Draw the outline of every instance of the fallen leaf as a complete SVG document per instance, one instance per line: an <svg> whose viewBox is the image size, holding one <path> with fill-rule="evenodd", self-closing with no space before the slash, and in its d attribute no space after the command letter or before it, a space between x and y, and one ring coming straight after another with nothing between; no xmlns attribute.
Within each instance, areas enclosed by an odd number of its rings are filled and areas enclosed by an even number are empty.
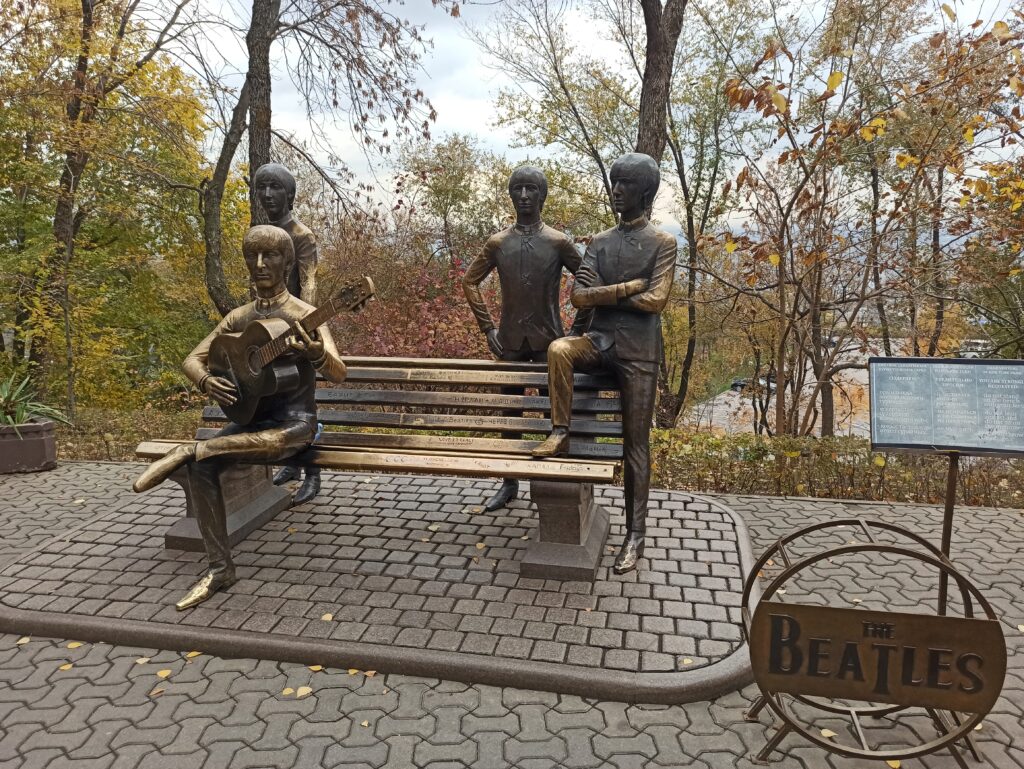
<svg viewBox="0 0 1024 769"><path fill-rule="evenodd" d="M140 665L148 663L151 659L147 657L140 657L135 660L135 664Z"/></svg>
<svg viewBox="0 0 1024 769"><path fill-rule="evenodd" d="M983 726L983 722L979 722L974 728L975 731L981 731Z"/></svg>
<svg viewBox="0 0 1024 769"><path fill-rule="evenodd" d="M74 500L74 504L81 504L85 503L86 500L81 498L79 499Z"/></svg>
<svg viewBox="0 0 1024 769"><path fill-rule="evenodd" d="M591 612L592 610L592 608L590 607L585 607L584 610L586 612Z"/></svg>
<svg viewBox="0 0 1024 769"><path fill-rule="evenodd" d="M1023 632L1024 632L1024 624L1018 624L1017 627L1018 631ZM26 641L29 639L23 639L18 642L19 643L23 643L21 642Z"/></svg>
<svg viewBox="0 0 1024 769"><path fill-rule="evenodd" d="M168 678L173 672L169 669L164 669L157 672L157 676L162 679Z"/></svg>
<svg viewBox="0 0 1024 769"><path fill-rule="evenodd" d="M681 661L683 665L689 665L693 664L693 660L690 658L685 658Z"/></svg>
<svg viewBox="0 0 1024 769"><path fill-rule="evenodd" d="M59 670L64 671L70 670L73 666L73 664L71 663L66 663L58 667Z"/></svg>
<svg viewBox="0 0 1024 769"><path fill-rule="evenodd" d="M73 641L69 643L68 642L67 647L69 649L74 649L79 648L84 645L83 644L82 642Z"/></svg>
<svg viewBox="0 0 1024 769"><path fill-rule="evenodd" d="M198 651L191 651L185 655L187 660L188 659L192 659L194 658L202 655L202 652Z"/></svg>
<svg viewBox="0 0 1024 769"><path fill-rule="evenodd" d="M332 613L326 613L322 615L320 619L327 622L333 621L334 618Z"/></svg>
<svg viewBox="0 0 1024 769"><path fill-rule="evenodd" d="M289 527L287 530L289 534L292 534L297 532L297 529L293 527Z"/></svg>
<svg viewBox="0 0 1024 769"><path fill-rule="evenodd" d="M475 546L478 550L482 550L486 547L485 543L481 542L477 542Z"/></svg>
<svg viewBox="0 0 1024 769"><path fill-rule="evenodd" d="M148 695L152 697L157 697L164 693L165 689L163 688L154 688Z"/></svg>
<svg viewBox="0 0 1024 769"><path fill-rule="evenodd" d="M894 759L885 761L887 765L893 769L900 769L901 765L900 760Z"/></svg>
<svg viewBox="0 0 1024 769"><path fill-rule="evenodd" d="M388 694L390 690L388 688L384 688L383 690L383 694Z"/></svg>
<svg viewBox="0 0 1024 769"><path fill-rule="evenodd" d="M473 555L472 560L475 563L479 563L480 559L479 560L479 556L474 556Z"/></svg>
<svg viewBox="0 0 1024 769"><path fill-rule="evenodd" d="M350 668L349 670L348 668L348 673L350 676L358 674L360 672L358 669L354 668Z"/></svg>
<svg viewBox="0 0 1024 769"><path fill-rule="evenodd" d="M27 636L19 638L16 642L16 645L24 645L30 642L31 638Z"/></svg>
<svg viewBox="0 0 1024 769"><path fill-rule="evenodd" d="M364 673L367 678L371 678L375 676L377 671L373 670L369 670Z"/></svg>
<svg viewBox="0 0 1024 769"><path fill-rule="evenodd" d="M308 666L310 670L314 672L318 672L323 670L323 667L320 665L310 665L312 666Z"/></svg>
<svg viewBox="0 0 1024 769"><path fill-rule="evenodd" d="M369 721L367 720L365 720L361 722L361 726L364 727L368 727L369 725Z"/></svg>
<svg viewBox="0 0 1024 769"><path fill-rule="evenodd" d="M820 732L823 737L830 739L837 736L837 733L831 730L826 728L827 729L821 729Z"/></svg>
<svg viewBox="0 0 1024 769"><path fill-rule="evenodd" d="M437 524L433 524L427 527L429 531L435 532L439 530L441 525Z"/></svg>
<svg viewBox="0 0 1024 769"><path fill-rule="evenodd" d="M287 687L282 691L282 695L285 696L289 696L295 693L295 690L291 687Z"/></svg>
<svg viewBox="0 0 1024 769"><path fill-rule="evenodd" d="M300 699L305 697L312 693L312 688L308 686L302 686L298 688L296 694L296 698Z"/></svg>
<svg viewBox="0 0 1024 769"><path fill-rule="evenodd" d="M528 540L529 540L529 535L525 535L520 538L520 539L525 541Z"/></svg>
<svg viewBox="0 0 1024 769"><path fill-rule="evenodd" d="M852 599L853 603L857 603L858 604L862 602L862 599L857 598L853 598L855 599Z"/></svg>
<svg viewBox="0 0 1024 769"><path fill-rule="evenodd" d="M422 539L421 537L421 542L423 542L425 543L430 541L429 538L425 537L423 537Z"/></svg>
<svg viewBox="0 0 1024 769"><path fill-rule="evenodd" d="M483 511L483 507L479 506L476 506L472 508L472 512L477 513L479 513Z"/></svg>

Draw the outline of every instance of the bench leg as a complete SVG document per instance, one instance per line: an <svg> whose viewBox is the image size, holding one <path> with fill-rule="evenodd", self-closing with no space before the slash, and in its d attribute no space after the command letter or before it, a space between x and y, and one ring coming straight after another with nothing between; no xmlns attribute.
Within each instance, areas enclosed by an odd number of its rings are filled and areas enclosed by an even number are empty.
<svg viewBox="0 0 1024 769"><path fill-rule="evenodd" d="M251 533L272 519L291 505L291 494L286 488L272 485L272 467L259 465L234 465L223 469L220 474L228 527L229 544L233 547ZM186 501L186 517L180 519L170 527L165 535L165 548L199 552L206 552L195 517L193 497L191 490L191 463L175 471L170 477L184 489Z"/></svg>
<svg viewBox="0 0 1024 769"><path fill-rule="evenodd" d="M529 543L521 563L520 576L531 578L577 581L594 581L601 561L609 529L609 513L594 502L593 484L569 482L532 480L530 486L532 499L539 511L538 537Z"/></svg>

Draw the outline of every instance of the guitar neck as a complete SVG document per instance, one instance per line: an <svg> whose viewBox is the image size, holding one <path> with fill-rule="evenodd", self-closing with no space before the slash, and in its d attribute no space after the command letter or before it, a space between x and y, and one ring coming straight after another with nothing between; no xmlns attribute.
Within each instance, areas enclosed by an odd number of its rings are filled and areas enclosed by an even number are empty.
<svg viewBox="0 0 1024 769"><path fill-rule="evenodd" d="M304 330L310 334L316 329L340 311L337 298L331 300L298 321ZM259 348L257 355L261 366L265 366L289 349L289 337L293 336L290 329Z"/></svg>

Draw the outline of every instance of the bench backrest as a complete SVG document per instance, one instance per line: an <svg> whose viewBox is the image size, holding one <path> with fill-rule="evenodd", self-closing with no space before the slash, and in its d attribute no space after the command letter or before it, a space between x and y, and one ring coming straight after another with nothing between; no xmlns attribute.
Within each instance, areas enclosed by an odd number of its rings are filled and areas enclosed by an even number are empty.
<svg viewBox="0 0 1024 769"><path fill-rule="evenodd" d="M550 403L546 394L547 376L546 365L483 360L347 357L348 379L339 385L323 383L317 388L318 418L322 424L335 428L320 435L319 445L426 451L454 451L478 454L525 454L550 431ZM621 459L621 406L617 383L608 375L576 374L574 388L571 457ZM223 413L217 407L207 407L203 417L210 421L224 421ZM502 389L525 388L535 394L503 393ZM534 440L520 440L515 434L530 434Z"/></svg>

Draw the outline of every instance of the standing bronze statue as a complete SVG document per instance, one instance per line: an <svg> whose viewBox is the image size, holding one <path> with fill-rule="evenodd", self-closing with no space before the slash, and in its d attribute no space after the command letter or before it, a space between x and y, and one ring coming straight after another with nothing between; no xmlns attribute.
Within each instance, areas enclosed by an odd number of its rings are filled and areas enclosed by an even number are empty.
<svg viewBox="0 0 1024 769"><path fill-rule="evenodd" d="M319 372L332 382L344 381L346 370L326 325L308 334L297 322L315 309L289 293L286 281L295 259L293 244L287 232L275 226L263 225L251 228L244 237L243 250L249 274L257 290L257 299L228 313L215 328L188 356L182 365L187 376L203 391L224 407L235 405L239 391L230 379L212 374L209 365L211 347L219 336L242 333L252 322L277 318L295 326L286 354L277 359L298 369L295 383L286 392L261 398L253 420L245 425L229 423L212 439L180 445L150 465L133 484L134 491L143 492L161 483L178 468L188 464L196 516L209 561L209 570L176 606L180 611L195 606L236 581L228 538L224 501L219 479L222 468L248 460L271 462L287 459L310 445L316 433L315 374Z"/></svg>
<svg viewBox="0 0 1024 769"><path fill-rule="evenodd" d="M311 305L316 305L316 275L318 260L317 242L313 232L296 218L292 212L297 189L295 177L285 166L275 163L269 163L259 167L253 177L259 203L268 216L270 223L285 230L291 238L295 252L295 261L287 277L287 288L292 295ZM291 503L298 505L311 501L319 492L321 485L320 468L308 466L305 470L305 479L294 496ZM287 466L277 471L272 480L276 486L302 477L302 468Z"/></svg>
<svg viewBox="0 0 1024 769"><path fill-rule="evenodd" d="M650 480L649 432L653 416L661 338L660 315L668 300L674 276L677 247L675 237L651 226L646 216L661 181L657 163L647 155L632 152L619 158L611 168L613 206L620 219L619 225L595 236L586 252L571 295L574 307L595 309L589 330L583 337L558 339L548 349L549 389L552 406L552 435L532 453L540 458L562 455L568 450L574 370L608 369L614 373L619 381L623 405L624 475L626 537L613 565L616 573L632 571L643 553Z"/></svg>
<svg viewBox="0 0 1024 769"><path fill-rule="evenodd" d="M544 224L541 216L548 189L547 179L539 168L524 165L513 172L508 182L508 191L516 212L516 223L490 237L481 252L470 265L463 279L464 292L491 351L501 361L545 361L550 342L564 335L559 306L559 294L563 268L575 274L581 263L581 256L567 235ZM501 289L501 316L496 326L480 290L480 284L497 268ZM485 510L492 511L504 507L518 495L518 480L505 478L498 492L485 503ZM578 335L584 328L590 313L577 313L570 335ZM523 388L506 387L501 392L508 394L523 394ZM521 411L507 411L507 415L521 415Z"/></svg>

